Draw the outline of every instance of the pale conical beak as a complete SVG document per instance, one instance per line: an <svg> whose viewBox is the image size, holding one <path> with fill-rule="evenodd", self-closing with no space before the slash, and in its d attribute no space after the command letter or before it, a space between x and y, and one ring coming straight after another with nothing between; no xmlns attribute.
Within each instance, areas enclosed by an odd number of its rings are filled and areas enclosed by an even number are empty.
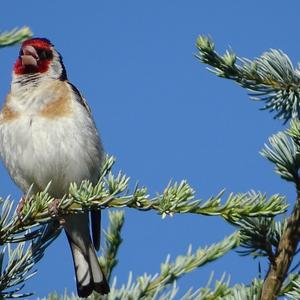
<svg viewBox="0 0 300 300"><path fill-rule="evenodd" d="M23 50L23 54L21 57L23 67L24 66L32 66L37 67L38 65L38 61L39 57L34 47L30 46L25 46L21 49Z"/></svg>

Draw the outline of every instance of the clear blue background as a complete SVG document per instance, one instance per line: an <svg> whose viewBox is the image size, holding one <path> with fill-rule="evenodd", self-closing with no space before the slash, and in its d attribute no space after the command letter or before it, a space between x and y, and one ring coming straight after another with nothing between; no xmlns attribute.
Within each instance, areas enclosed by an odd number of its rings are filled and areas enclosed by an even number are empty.
<svg viewBox="0 0 300 300"><path fill-rule="evenodd" d="M107 152L117 157L116 171L121 169L135 180L148 187L151 194L163 190L171 178L175 180L187 179L197 192L197 197L204 199L216 194L225 187L228 192L243 192L253 189L265 192L286 194L291 204L295 198L293 186L281 180L273 171L273 166L258 154L269 136L283 128L280 121L273 121L271 114L259 111L261 104L249 101L245 90L231 82L215 77L193 56L196 52L195 41L199 34L210 34L216 42L218 50L222 52L229 46L241 56L252 58L271 48L281 48L296 63L300 56L299 29L299 14L300 4L295 1L199 1L195 0L185 1L77 1L20 1L12 0L1 3L1 13L0 30L8 30L16 26L28 25L37 36L49 38L63 55L70 81L75 84L88 100L101 135ZM126 209L126 222L123 232L124 241L119 254L120 262L114 272L118 279L118 285L127 282L128 272L133 271L134 278L146 272L152 274L159 272L160 264L170 252L172 258L185 253L190 243L195 249L218 241L235 230L220 218L191 215L178 215L163 220L154 212L142 212ZM65 236L61 235L58 240L49 247L42 262L38 264L38 274L26 284L25 291L36 291L34 298L44 296L55 290L60 293L75 291L73 267L70 253ZM258 261L243 257L234 252L218 261L187 275L178 282L182 293L190 287L198 288L206 283L212 269L217 279L225 272L231 275L231 283L243 282L248 283L258 274ZM12 66L18 54L18 47L10 47L0 50L0 95L3 100L9 89ZM0 191L3 196L10 194L17 200L22 194L9 178L5 169L0 167ZM105 227L107 224L107 212L103 212ZM267 269L263 264L263 275Z"/></svg>

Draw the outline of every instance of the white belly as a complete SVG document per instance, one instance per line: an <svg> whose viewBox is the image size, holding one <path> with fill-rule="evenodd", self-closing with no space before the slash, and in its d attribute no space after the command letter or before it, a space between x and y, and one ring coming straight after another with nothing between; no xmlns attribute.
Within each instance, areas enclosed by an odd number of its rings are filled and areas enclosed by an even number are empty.
<svg viewBox="0 0 300 300"><path fill-rule="evenodd" d="M83 179L88 179L94 182L97 180L102 158L102 151L98 136L92 120L87 117L83 118L83 113L77 118L66 117L53 119L44 118L39 116L30 117L26 115L2 124L0 122L0 152L3 161L13 179L25 193L33 183L33 192L43 190L51 180L50 193L55 197L60 197L68 192L68 188L71 182L75 182L80 183Z"/></svg>

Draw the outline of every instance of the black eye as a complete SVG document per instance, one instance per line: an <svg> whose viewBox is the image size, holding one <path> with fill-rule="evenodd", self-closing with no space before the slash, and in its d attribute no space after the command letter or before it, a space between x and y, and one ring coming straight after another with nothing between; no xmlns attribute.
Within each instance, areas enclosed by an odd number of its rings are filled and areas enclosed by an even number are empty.
<svg viewBox="0 0 300 300"><path fill-rule="evenodd" d="M53 55L52 56L52 52L51 50L41 49L36 49L38 55L40 60L48 59L52 59Z"/></svg>

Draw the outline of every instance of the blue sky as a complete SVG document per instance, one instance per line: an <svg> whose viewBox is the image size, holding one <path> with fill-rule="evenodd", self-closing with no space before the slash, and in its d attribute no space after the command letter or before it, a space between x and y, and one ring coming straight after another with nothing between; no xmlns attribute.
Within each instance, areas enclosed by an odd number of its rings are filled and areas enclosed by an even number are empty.
<svg viewBox="0 0 300 300"><path fill-rule="evenodd" d="M135 181L148 187L152 194L163 190L170 180L187 179L197 193L197 197L205 199L225 188L230 192L244 192L252 189L264 192L286 194L291 204L295 200L295 194L292 185L282 181L273 171L273 166L258 154L268 137L284 128L279 121L274 121L271 114L259 111L261 104L249 101L246 91L233 83L216 77L206 70L195 58L195 40L199 34L211 34L220 53L229 46L240 56L252 58L271 48L282 49L296 63L300 56L299 29L299 14L300 4L293 1L245 1L157 1L72 1L11 1L2 2L0 30L8 30L17 26L28 25L37 36L49 38L63 56L70 81L84 94L90 105L106 151L117 157L116 171L121 169ZM124 241L119 256L120 263L115 270L119 285L126 282L130 270L135 278L145 272L153 274L159 271L160 264L169 253L173 258L186 252L190 243L195 249L218 241L235 230L219 218L190 215L180 215L162 220L155 212L142 212L126 209L126 222L123 232ZM38 274L26 284L25 291L35 291L37 296L44 296L55 290L60 293L75 291L75 287L72 260L65 236L61 235L48 249L43 260L38 266ZM213 269L217 279L225 272L230 274L232 283L242 282L249 283L258 273L258 262L233 252L216 262L191 273L177 282L182 292L191 287L197 288L205 284ZM18 53L18 46L0 50L0 96L3 101L9 89L12 66ZM18 199L21 193L9 178L2 165L0 171L0 190L3 197L9 194ZM105 211L103 215L104 227L107 220Z"/></svg>

